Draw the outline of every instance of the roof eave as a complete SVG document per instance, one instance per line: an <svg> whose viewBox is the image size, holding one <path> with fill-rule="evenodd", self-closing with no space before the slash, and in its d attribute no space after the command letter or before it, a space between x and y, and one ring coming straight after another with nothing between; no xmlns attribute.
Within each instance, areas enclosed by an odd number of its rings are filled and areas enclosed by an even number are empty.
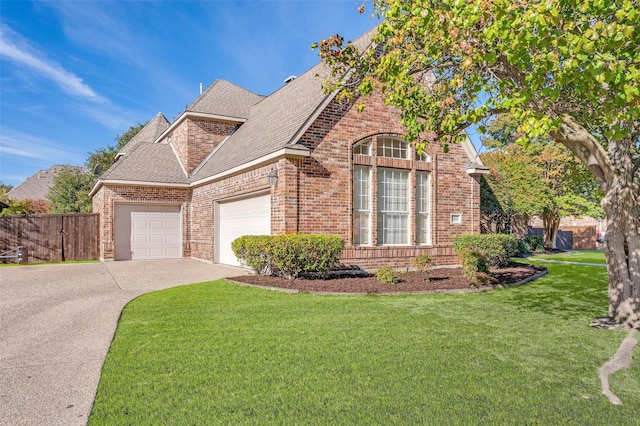
<svg viewBox="0 0 640 426"><path fill-rule="evenodd" d="M196 118L213 120L226 121L236 123L243 123L247 121L247 118L220 115L216 114L212 114L189 111L183 112L180 117L173 122L165 131L156 138L155 143L163 139L172 132L184 121L188 118Z"/></svg>
<svg viewBox="0 0 640 426"><path fill-rule="evenodd" d="M301 145L295 144L282 149L254 160L228 170L216 174L193 182L189 186L195 187L204 185L224 178L233 175L274 162L286 157L291 158L306 158L311 156L311 150Z"/></svg>
<svg viewBox="0 0 640 426"><path fill-rule="evenodd" d="M466 170L466 173L472 176L477 175L486 175L490 173L489 169L479 168L470 168Z"/></svg>

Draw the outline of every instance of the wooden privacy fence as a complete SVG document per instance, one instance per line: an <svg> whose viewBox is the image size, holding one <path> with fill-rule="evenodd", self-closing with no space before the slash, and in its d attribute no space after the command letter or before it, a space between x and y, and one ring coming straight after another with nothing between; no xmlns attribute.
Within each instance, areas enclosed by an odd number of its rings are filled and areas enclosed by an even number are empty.
<svg viewBox="0 0 640 426"><path fill-rule="evenodd" d="M596 239L597 235L596 226L592 226L570 227L566 226L559 229L556 241L557 248L563 250L595 250L597 247L597 243ZM529 235L543 235L543 228L529 228Z"/></svg>
<svg viewBox="0 0 640 426"><path fill-rule="evenodd" d="M0 217L0 254L23 246L23 263L48 262L57 262L73 260L95 260L99 258L99 214L57 214L53 215L17 215Z"/></svg>

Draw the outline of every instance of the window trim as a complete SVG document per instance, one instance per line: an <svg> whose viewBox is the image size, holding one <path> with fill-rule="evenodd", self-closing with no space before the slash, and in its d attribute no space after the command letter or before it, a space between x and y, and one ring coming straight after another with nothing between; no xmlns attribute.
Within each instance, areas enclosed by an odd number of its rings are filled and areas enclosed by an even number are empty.
<svg viewBox="0 0 640 426"><path fill-rule="evenodd" d="M354 246L368 246L372 245L373 236L372 233L372 212L373 208L372 197L372 169L370 166L360 165L355 165L353 169L352 178L353 187L352 196L352 215L351 226ZM367 176L367 194L368 210L356 209L355 204L356 206L356 168L366 171ZM356 222L355 215L365 213L368 215L367 224L367 229L366 242L360 242L363 238L358 238L360 241L356 243L356 237L355 224ZM362 226L360 226L358 230L362 230ZM358 233L359 237L360 233Z"/></svg>
<svg viewBox="0 0 640 426"><path fill-rule="evenodd" d="M351 146L351 224L351 243L354 248L367 247L433 247L434 218L432 166L428 165L432 158L427 154L427 161L421 160L410 143L402 139L400 135L386 133L372 135L354 142ZM381 216L386 213L379 210L379 172L388 169L406 172L406 187L405 196L407 205L405 214L406 228L402 243L383 243ZM358 167L367 168L369 175L369 205L366 243L362 242L361 236L355 228L359 211L355 209L356 171ZM404 145L405 150L400 149L404 158L378 155L378 141L394 140ZM420 199L419 190L424 190L426 198L426 212L418 212L418 203ZM425 177L422 189L418 187L418 178L422 173ZM367 146L369 155L358 152L362 146ZM419 221L421 225L422 234L418 235ZM423 237L427 240L422 241Z"/></svg>
<svg viewBox="0 0 640 426"><path fill-rule="evenodd" d="M385 167L378 167L376 176L377 188L376 200L377 220L377 245L386 246L406 246L410 244L411 234L411 191L410 178L411 170ZM397 185L397 182L389 180L380 180L386 178L386 172L397 173L403 178L402 200L401 202L390 201L392 205L399 205L404 204L404 210L383 210L381 206L389 204L379 200L386 198L390 199L395 198L399 198L397 194L384 196L382 190L388 188L382 184ZM396 228L389 226L385 227L385 218L389 218L393 216L398 216L404 219L405 223L402 238L403 242L397 243L384 243L385 230L394 229L402 230L402 227ZM393 175L389 179L396 179Z"/></svg>

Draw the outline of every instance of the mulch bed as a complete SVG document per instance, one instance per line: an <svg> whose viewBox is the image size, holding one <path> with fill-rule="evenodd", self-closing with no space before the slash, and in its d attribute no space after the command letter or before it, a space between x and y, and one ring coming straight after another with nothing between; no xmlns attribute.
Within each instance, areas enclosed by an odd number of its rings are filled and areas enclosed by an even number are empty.
<svg viewBox="0 0 640 426"><path fill-rule="evenodd" d="M460 291L476 289L488 289L507 286L519 282L547 270L543 267L516 263L511 263L505 268L490 270L490 283L479 285L464 277L460 268L441 268L432 270L429 281L425 282L417 272L399 273L400 282L396 284L385 284L378 282L374 275L362 275L358 276L344 275L327 279L300 279L290 280L282 277L260 276L253 275L230 278L230 280L245 284L294 290L301 292L318 293L345 293L368 294L411 293L440 292L447 291Z"/></svg>

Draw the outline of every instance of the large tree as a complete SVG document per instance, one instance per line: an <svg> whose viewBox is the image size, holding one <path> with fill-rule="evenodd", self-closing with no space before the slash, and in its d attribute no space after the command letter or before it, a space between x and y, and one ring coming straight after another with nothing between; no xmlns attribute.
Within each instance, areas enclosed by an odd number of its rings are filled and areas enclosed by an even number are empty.
<svg viewBox="0 0 640 426"><path fill-rule="evenodd" d="M523 150L515 145L514 149L506 149L495 150L481 155L483 162L490 170L489 174L481 178L481 223L483 227L483 232L510 233L519 238L526 236L528 224L531 217L550 207L552 199L550 189L540 178L542 171Z"/></svg>
<svg viewBox="0 0 640 426"><path fill-rule="evenodd" d="M504 190L495 192L504 199L519 201L519 213L524 214L540 214L543 220L545 248L556 249L556 240L561 218L568 216L582 216L603 217L603 212L599 205L604 194L593 176L566 147L555 142L546 135L538 137L522 145L517 144L519 122L509 114L500 114L486 126L486 134L482 139L483 145L491 151L481 156L493 172L485 179L492 187Z"/></svg>
<svg viewBox="0 0 640 426"><path fill-rule="evenodd" d="M138 124L130 126L128 130L121 135L117 135L114 139L116 143L115 145L108 145L104 148L99 148L94 151L88 153L88 157L85 161L85 167L89 170L99 175L111 167L115 162L116 154L134 137L144 128L145 124L136 123Z"/></svg>
<svg viewBox="0 0 640 426"><path fill-rule="evenodd" d="M332 36L318 43L319 54L333 71L326 83L327 90L342 89L341 95L353 99L380 89L388 103L398 107L409 139L424 145L427 132L432 132L444 146L459 140L463 129L492 115L508 112L522 122L523 138L534 138L547 134L573 152L594 176L606 194L602 202L607 218L605 246L609 278L609 323L613 326L640 327L640 48L640 14L637 0L542 1L480 0L373 0L374 13L384 17L372 39L374 48L361 53L353 42L345 45L341 36Z"/></svg>
<svg viewBox="0 0 640 426"><path fill-rule="evenodd" d="M48 197L51 202L51 206L50 213L90 213L92 210L92 201L89 194L96 181L96 177L84 169L68 166L62 168L56 175L53 180L53 184L48 193Z"/></svg>

